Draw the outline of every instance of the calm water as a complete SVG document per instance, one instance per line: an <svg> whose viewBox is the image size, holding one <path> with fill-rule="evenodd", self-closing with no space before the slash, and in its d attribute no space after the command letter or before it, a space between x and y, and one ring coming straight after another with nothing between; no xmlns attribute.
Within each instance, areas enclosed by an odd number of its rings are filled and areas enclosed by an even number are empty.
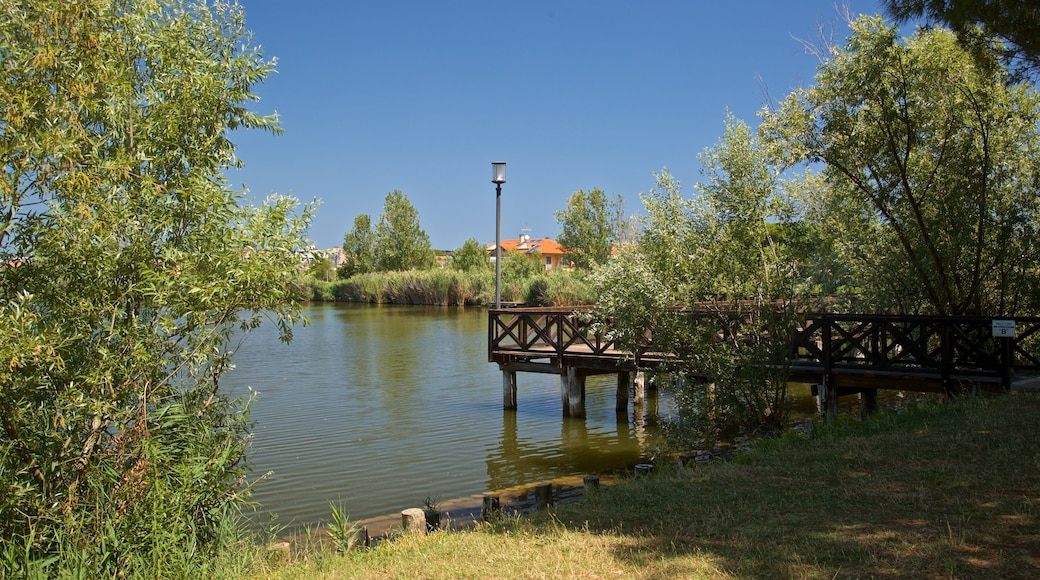
<svg viewBox="0 0 1040 580"><path fill-rule="evenodd" d="M251 333L234 357L236 366L223 383L243 392L248 385L259 394L252 408L255 432L250 459L254 473L275 472L255 490L264 515L275 515L281 525L312 524L329 519L329 501L345 505L352 518L359 519L419 506L427 495L445 500L568 476L604 472L636 464L656 441L654 412L615 414L615 375L588 378L585 419L563 418L558 376L527 373L518 374L518 411L502 410L502 377L496 365L487 362L487 313L482 309L324 304L303 309L312 325L296 330L293 344L280 344L274 326L268 324ZM656 403L648 400L647 409L655 410Z"/></svg>

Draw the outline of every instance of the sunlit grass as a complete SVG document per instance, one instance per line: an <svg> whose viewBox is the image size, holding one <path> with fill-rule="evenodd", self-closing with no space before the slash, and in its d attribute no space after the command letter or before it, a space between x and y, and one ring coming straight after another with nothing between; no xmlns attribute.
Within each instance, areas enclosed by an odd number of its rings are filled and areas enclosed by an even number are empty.
<svg viewBox="0 0 1040 580"><path fill-rule="evenodd" d="M652 475L596 490L578 503L466 533L437 533L424 537L410 537L344 555L315 557L276 572L279 578L375 578L796 578L885 577L1032 578L1040 576L1040 400L1036 395L1014 394L990 399L968 400L878 416L865 422L840 420L816 429L811 437L786 436L782 441L764 445L738 461L684 469L659 466Z"/></svg>

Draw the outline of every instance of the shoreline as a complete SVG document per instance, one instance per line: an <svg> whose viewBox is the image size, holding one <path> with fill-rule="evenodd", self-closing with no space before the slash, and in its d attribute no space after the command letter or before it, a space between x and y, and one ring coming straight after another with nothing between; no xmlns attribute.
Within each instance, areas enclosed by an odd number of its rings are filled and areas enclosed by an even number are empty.
<svg viewBox="0 0 1040 580"><path fill-rule="evenodd" d="M571 475L540 482L519 485L508 488L436 502L441 518L438 530L455 531L471 529L480 523L484 495L499 496L502 517L515 517L534 512L536 508L535 487L549 483L553 486L552 505L571 503L580 499L584 494L584 476ZM398 535L402 529L402 517L399 511L358 520L352 523L365 530L364 535L368 540L364 545L373 546L386 539ZM292 532L277 536L271 542L273 549L290 551L296 553L316 544L322 545L328 541L330 530L326 526L302 533ZM601 486L611 485L623 477L622 471L598 474ZM405 506L402 510L419 506Z"/></svg>

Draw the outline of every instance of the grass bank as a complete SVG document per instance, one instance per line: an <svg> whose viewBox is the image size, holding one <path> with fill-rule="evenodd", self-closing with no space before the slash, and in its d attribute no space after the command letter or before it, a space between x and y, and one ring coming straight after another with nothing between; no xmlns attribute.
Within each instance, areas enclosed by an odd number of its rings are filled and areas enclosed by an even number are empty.
<svg viewBox="0 0 1040 580"><path fill-rule="evenodd" d="M471 532L445 533L381 543L378 547L339 555L312 555L300 562L269 565L256 575L283 578L825 578L892 577L921 578L1036 578L1040 571L1040 396L1017 393L881 414L866 421L839 420L816 429L810 437L793 434L757 445L755 450L733 462L683 469L660 467L650 476L594 491L577 503L560 506L551 512L485 526Z"/></svg>

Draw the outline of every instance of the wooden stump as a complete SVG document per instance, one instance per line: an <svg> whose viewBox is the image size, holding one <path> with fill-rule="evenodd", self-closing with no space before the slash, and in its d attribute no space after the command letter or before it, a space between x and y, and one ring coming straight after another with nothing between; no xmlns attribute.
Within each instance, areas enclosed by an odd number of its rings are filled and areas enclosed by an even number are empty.
<svg viewBox="0 0 1040 580"><path fill-rule="evenodd" d="M635 476L639 477L648 475L653 469L653 464L644 463L635 465Z"/></svg>
<svg viewBox="0 0 1040 580"><path fill-rule="evenodd" d="M586 475L583 480L584 486L586 492L593 489L599 488L600 484L600 477L597 475Z"/></svg>
<svg viewBox="0 0 1040 580"><path fill-rule="evenodd" d="M403 533L407 534L423 534L427 533L425 512L419 508L411 508L401 511Z"/></svg>

